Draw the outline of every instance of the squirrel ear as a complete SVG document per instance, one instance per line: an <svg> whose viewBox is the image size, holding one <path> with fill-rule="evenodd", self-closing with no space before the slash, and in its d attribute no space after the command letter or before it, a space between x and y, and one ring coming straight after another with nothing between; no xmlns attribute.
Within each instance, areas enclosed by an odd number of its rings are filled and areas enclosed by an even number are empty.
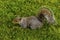
<svg viewBox="0 0 60 40"><path fill-rule="evenodd" d="M20 20L21 20L21 17L19 16L15 17Z"/></svg>

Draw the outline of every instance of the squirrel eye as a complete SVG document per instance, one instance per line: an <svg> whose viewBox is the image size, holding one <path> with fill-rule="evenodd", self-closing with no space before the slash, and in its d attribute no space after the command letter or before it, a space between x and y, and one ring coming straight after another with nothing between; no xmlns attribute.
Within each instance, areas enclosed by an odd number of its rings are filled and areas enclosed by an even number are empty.
<svg viewBox="0 0 60 40"><path fill-rule="evenodd" d="M18 19L21 20L21 19L22 18Z"/></svg>

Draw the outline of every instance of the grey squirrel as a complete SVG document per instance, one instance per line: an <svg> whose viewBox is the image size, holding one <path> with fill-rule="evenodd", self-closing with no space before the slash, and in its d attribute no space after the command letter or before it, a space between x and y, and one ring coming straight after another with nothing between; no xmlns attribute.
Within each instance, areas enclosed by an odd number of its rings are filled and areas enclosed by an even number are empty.
<svg viewBox="0 0 60 40"><path fill-rule="evenodd" d="M35 16L23 17L22 18L18 17L14 18L13 21L14 24L18 24L21 25L22 28L25 28L30 27L32 29L41 28L43 25L46 19L47 22L52 24L56 22L55 21L54 15L51 10L47 9L49 8L42 7L44 8L41 8L37 16Z"/></svg>

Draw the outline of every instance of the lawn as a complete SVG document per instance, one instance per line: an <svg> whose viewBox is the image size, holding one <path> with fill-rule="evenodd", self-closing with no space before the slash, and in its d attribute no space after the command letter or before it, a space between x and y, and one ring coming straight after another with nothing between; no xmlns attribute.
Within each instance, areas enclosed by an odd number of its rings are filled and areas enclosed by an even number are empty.
<svg viewBox="0 0 60 40"><path fill-rule="evenodd" d="M60 0L0 0L0 40L60 40ZM40 8L40 7L44 6L45 6L51 9L54 13L56 20L58 24L59 25L53 26L55 25L50 25L46 24L40 29L30 30L32 29L25 28L27 29L22 28L18 25L14 25L12 22L12 21L15 17L15 15L17 15L21 17L27 17L25 16L29 17L28 16L36 15L38 12Z"/></svg>

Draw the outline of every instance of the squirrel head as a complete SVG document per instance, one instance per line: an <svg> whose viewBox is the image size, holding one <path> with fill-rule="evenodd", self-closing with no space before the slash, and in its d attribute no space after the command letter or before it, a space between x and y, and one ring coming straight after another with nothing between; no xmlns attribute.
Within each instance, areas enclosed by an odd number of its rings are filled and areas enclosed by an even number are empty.
<svg viewBox="0 0 60 40"><path fill-rule="evenodd" d="M12 23L15 24L19 24L21 20L21 19L18 15L17 17L13 19Z"/></svg>

